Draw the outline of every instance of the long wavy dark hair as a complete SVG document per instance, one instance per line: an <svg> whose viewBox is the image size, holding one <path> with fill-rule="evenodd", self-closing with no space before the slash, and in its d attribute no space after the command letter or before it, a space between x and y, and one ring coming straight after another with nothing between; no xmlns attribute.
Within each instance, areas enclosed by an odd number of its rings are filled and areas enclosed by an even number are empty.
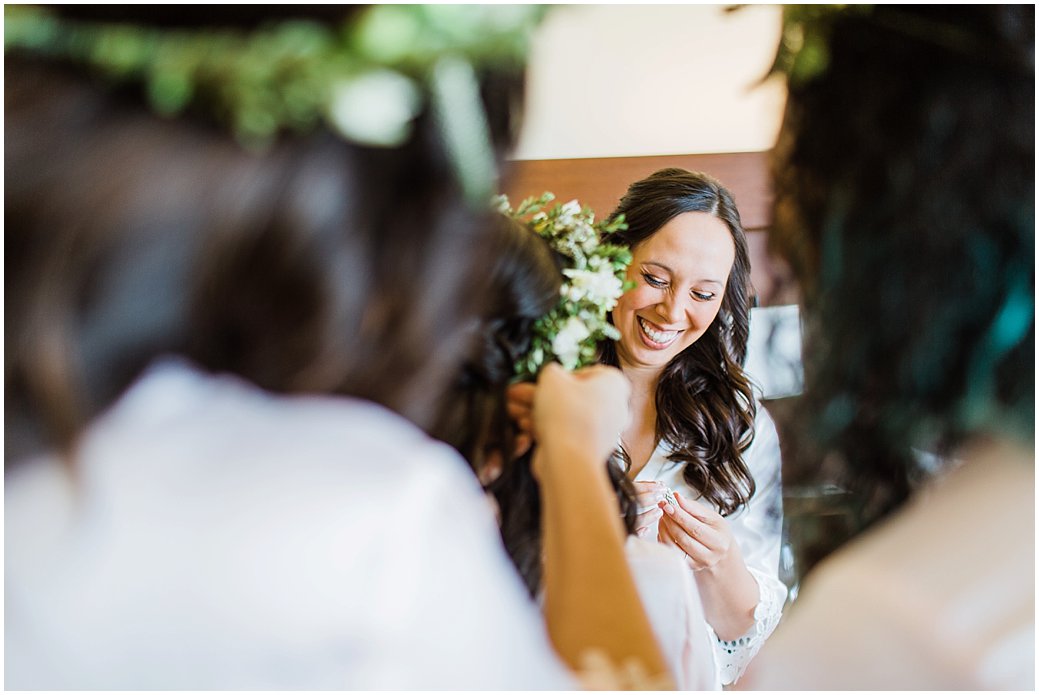
<svg viewBox="0 0 1039 695"><path fill-rule="evenodd" d="M632 184L610 219L623 214L629 227L614 234L612 241L634 249L675 217L686 212L704 212L719 218L730 231L735 245L735 258L718 315L704 335L665 365L656 389L656 436L671 447L670 460L683 466L684 480L727 516L746 504L755 491L755 482L742 456L752 441L756 404L748 378L743 370L749 327L749 288L750 262L745 232L732 194L721 183L707 174L668 167ZM602 362L619 367L615 344L606 342L602 349ZM621 448L617 455L630 467L630 456Z"/></svg>
<svg viewBox="0 0 1039 695"><path fill-rule="evenodd" d="M805 308L805 392L793 426L801 431L796 439L819 450L796 452L802 458L824 460L827 479L845 486L854 496L858 531L897 508L932 468L914 449L942 456L977 431L1005 431L1028 441L1034 440L1035 137L1034 124L1034 6L985 5L877 6L869 11L836 14L827 43L828 69L810 82L793 81L773 166L776 191L775 221L769 244L790 263L800 284Z"/></svg>
<svg viewBox="0 0 1039 695"><path fill-rule="evenodd" d="M503 217L499 225L502 252L489 272L493 284L489 298L489 309L478 330L480 338L455 379L455 384L442 405L433 435L455 447L467 460L479 476L492 452L502 458L502 473L487 485L499 506L501 535L506 549L532 596L538 593L542 575L542 538L540 489L531 469L534 448L512 460L516 430L506 411L506 390L514 375L515 364L530 346L534 322L552 308L558 299L561 282L562 259L541 239L521 225ZM634 490L623 469L613 460L605 462L628 532L634 532L636 509Z"/></svg>

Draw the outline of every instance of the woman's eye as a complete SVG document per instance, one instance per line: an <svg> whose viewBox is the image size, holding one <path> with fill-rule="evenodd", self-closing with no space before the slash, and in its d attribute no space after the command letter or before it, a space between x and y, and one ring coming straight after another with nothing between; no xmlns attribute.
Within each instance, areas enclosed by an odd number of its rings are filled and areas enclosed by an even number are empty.
<svg viewBox="0 0 1039 695"><path fill-rule="evenodd" d="M691 291L692 296L697 299L701 301L709 301L715 298L716 295L713 293L700 293L702 292Z"/></svg>
<svg viewBox="0 0 1039 695"><path fill-rule="evenodd" d="M646 282L651 286L657 288L662 288L666 286L666 281L660 279L654 276L647 273L643 273L643 277Z"/></svg>

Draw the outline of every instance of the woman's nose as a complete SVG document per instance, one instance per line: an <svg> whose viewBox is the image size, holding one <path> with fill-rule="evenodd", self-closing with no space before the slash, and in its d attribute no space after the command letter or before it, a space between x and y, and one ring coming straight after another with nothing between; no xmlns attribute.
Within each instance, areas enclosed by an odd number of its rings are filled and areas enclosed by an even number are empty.
<svg viewBox="0 0 1039 695"><path fill-rule="evenodd" d="M666 322L669 327L682 322L686 312L686 308L684 298L680 296L677 297L669 294L664 296L656 308L657 312Z"/></svg>

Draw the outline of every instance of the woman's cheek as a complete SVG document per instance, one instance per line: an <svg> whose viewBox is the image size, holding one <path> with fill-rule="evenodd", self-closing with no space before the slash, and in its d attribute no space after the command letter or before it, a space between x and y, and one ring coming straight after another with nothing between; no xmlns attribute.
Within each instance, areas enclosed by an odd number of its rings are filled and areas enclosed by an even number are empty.
<svg viewBox="0 0 1039 695"><path fill-rule="evenodd" d="M644 284L640 284L622 296L620 301L624 306L625 311L634 312L646 307L651 306L655 303L654 296L658 291Z"/></svg>
<svg viewBox="0 0 1039 695"><path fill-rule="evenodd" d="M705 331L717 318L721 306L719 302L704 305L694 313L697 326L702 327Z"/></svg>

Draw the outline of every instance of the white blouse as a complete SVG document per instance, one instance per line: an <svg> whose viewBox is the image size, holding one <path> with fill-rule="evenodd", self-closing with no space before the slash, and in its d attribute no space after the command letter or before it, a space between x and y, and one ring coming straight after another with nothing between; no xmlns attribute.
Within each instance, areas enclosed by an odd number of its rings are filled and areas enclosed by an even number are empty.
<svg viewBox="0 0 1039 695"><path fill-rule="evenodd" d="M719 678L726 685L733 683L742 675L751 660L779 622L788 590L779 578L779 563L782 535L782 509L781 460L778 435L772 418L759 402L755 422L755 438L743 456L756 485L755 493L744 507L726 518L748 569L758 584L759 601L754 613L755 624L746 634L736 640L726 641L719 639L711 627L707 625L713 646ZM703 501L699 492L691 488L682 476L683 465L668 460L669 447L661 441L645 466L636 476L635 481L657 481L691 499ZM649 535L655 537L657 528L654 524Z"/></svg>
<svg viewBox="0 0 1039 695"><path fill-rule="evenodd" d="M234 378L206 375L178 361L153 368L86 432L71 463L49 457L21 463L7 474L5 490L5 686L10 689L99 690L343 689L555 690L578 685L553 652L541 617L505 553L493 514L468 466L452 449L431 440L403 418L371 403L343 398L274 396Z"/></svg>

